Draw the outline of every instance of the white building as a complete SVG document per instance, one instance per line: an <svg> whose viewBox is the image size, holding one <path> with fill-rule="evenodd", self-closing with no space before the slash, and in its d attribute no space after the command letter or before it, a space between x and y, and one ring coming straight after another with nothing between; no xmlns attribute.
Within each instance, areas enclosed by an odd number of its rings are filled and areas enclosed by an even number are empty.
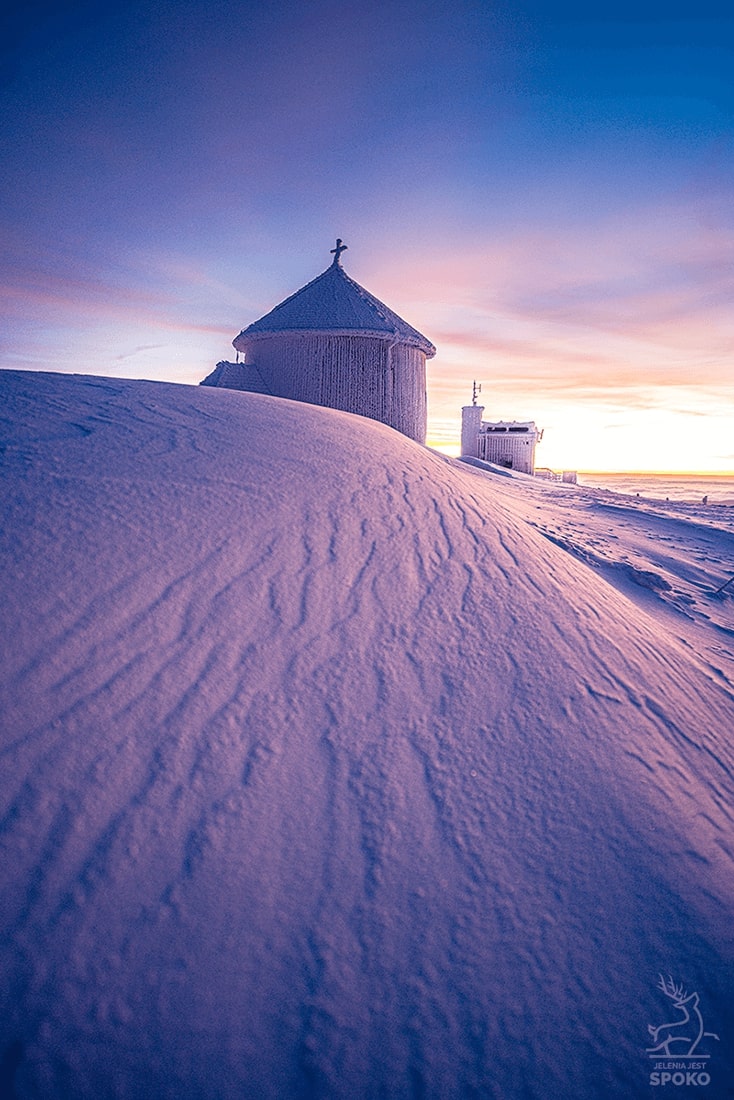
<svg viewBox="0 0 734 1100"><path fill-rule="evenodd" d="M462 408L461 456L476 458L532 475L535 470L535 450L537 442L542 438L542 433L532 421L483 421L484 407L476 404L476 389L475 385L474 404Z"/></svg>
<svg viewBox="0 0 734 1100"><path fill-rule="evenodd" d="M237 363L221 362L201 384L264 393L356 413L383 422L420 443L425 443L427 408L426 381L426 360L436 355L435 345L347 275L341 265L341 254L346 248L338 239L332 264L322 274L245 329L233 341L239 359Z"/></svg>

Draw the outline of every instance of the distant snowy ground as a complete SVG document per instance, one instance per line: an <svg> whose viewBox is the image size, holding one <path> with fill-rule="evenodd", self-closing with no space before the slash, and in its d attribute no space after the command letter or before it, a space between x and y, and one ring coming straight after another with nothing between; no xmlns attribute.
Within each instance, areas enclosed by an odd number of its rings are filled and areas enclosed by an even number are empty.
<svg viewBox="0 0 734 1100"><path fill-rule="evenodd" d="M394 1097L593 1098L674 1095L729 1096L734 1076L734 819L731 597L711 595L733 570L731 525L723 519L667 516L592 492L493 475L435 455L371 421L256 395L99 378L2 372L2 850L2 1081L8 1095L50 1098ZM710 1085L651 1087L650 1027L685 1017L656 985L660 971L696 995L706 1032L694 1051Z"/></svg>
<svg viewBox="0 0 734 1100"><path fill-rule="evenodd" d="M727 683L734 683L734 506L638 499L612 492L522 478L522 493L516 498L523 516L551 540L588 564L657 619L663 631L693 650L715 672L722 672Z"/></svg>

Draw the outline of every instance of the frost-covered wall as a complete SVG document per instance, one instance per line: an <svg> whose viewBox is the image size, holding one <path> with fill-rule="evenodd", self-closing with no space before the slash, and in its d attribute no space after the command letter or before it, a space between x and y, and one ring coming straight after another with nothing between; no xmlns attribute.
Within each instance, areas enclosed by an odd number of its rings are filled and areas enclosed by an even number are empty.
<svg viewBox="0 0 734 1100"><path fill-rule="evenodd" d="M463 406L462 411L461 455L474 458L478 457L477 442L478 436L481 429L482 415L485 407L474 404L470 406Z"/></svg>
<svg viewBox="0 0 734 1100"><path fill-rule="evenodd" d="M425 443L427 411L426 390L426 357L420 349L388 339L359 335L324 333L282 333L247 341L245 354L248 365L255 368L273 395L350 412L380 421L421 443Z"/></svg>
<svg viewBox="0 0 734 1100"><path fill-rule="evenodd" d="M486 422L482 420L483 406L474 405L462 407L461 456L477 458L533 475L535 469L535 447L542 434L533 422L506 421Z"/></svg>
<svg viewBox="0 0 734 1100"><path fill-rule="evenodd" d="M200 384L206 386L212 386L265 394L269 392L262 378L253 366L238 362L220 361L215 368Z"/></svg>
<svg viewBox="0 0 734 1100"><path fill-rule="evenodd" d="M338 259L345 248L338 239L332 264L316 278L241 332L233 341L234 348L245 357L245 364L221 364L204 382L209 385L251 390L361 415L384 423L418 442L425 443L427 418L426 361L436 354L434 344L347 275Z"/></svg>
<svg viewBox="0 0 734 1100"><path fill-rule="evenodd" d="M530 474L534 473L534 455L537 436L534 429L527 426L488 426L478 436L478 457L486 461Z"/></svg>

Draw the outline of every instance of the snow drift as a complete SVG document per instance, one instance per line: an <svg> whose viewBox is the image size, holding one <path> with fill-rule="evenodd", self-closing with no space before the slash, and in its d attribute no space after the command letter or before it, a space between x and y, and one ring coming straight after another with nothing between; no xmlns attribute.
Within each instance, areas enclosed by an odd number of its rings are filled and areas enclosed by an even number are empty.
<svg viewBox="0 0 734 1100"><path fill-rule="evenodd" d="M676 1014L657 984L660 971L698 993L709 1037L698 1048L711 1079L706 1096L721 1096L732 1077L732 695L728 683L595 572L522 519L523 486L441 458L373 421L262 396L143 382L2 372L3 412L2 846L2 1031L4 1084L19 1097L594 1097L651 1095L648 1027Z"/></svg>

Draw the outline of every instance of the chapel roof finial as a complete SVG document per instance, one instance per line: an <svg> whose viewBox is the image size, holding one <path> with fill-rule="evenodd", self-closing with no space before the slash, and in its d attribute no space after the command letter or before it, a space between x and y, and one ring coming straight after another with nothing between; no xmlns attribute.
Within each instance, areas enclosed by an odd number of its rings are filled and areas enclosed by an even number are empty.
<svg viewBox="0 0 734 1100"><path fill-rule="evenodd" d="M347 250L348 246L342 244L342 240L337 237L336 244L336 248L331 250L331 252L334 256L333 265L340 266L340 258L343 251Z"/></svg>

